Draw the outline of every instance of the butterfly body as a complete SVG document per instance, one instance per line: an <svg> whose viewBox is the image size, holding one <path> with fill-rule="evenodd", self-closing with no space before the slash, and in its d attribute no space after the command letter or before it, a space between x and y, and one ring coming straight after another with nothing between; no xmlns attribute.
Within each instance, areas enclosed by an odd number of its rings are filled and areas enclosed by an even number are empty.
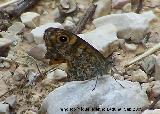
<svg viewBox="0 0 160 114"><path fill-rule="evenodd" d="M60 29L56 28L49 28L45 31L44 38L47 49L47 52L45 57L50 60L51 65L53 60L61 60L62 62L66 62L68 66L68 71L67 69L68 78L67 76L68 81L72 81L74 80L81 81L90 79L99 75L103 75L107 73L107 67L106 58L97 50L88 43L76 35L65 30Z"/></svg>

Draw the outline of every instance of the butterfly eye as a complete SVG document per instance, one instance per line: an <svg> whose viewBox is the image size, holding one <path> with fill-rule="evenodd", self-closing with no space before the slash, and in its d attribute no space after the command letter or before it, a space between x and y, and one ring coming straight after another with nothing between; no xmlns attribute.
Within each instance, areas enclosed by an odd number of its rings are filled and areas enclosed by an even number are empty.
<svg viewBox="0 0 160 114"><path fill-rule="evenodd" d="M68 42L69 38L66 36L60 36L58 39L59 42L64 43Z"/></svg>

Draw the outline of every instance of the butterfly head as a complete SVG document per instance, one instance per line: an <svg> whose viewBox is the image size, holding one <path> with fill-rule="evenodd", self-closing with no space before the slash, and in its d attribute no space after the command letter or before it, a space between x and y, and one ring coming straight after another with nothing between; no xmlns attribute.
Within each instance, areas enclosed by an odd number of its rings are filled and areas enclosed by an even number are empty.
<svg viewBox="0 0 160 114"><path fill-rule="evenodd" d="M65 30L57 28L49 28L45 31L44 38L45 44L47 48L47 52L45 58L50 59L66 59L66 57L70 56L72 52L73 48L74 50L74 45L77 41L77 37L73 34Z"/></svg>

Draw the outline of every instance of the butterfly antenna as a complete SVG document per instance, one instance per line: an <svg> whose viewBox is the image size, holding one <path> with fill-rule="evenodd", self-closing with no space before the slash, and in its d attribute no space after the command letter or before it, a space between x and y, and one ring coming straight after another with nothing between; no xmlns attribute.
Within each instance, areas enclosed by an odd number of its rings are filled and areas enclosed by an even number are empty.
<svg viewBox="0 0 160 114"><path fill-rule="evenodd" d="M115 78L113 74L114 72L114 71L118 74L121 74L119 73L118 72L117 70L114 65L113 68L111 70L111 75L116 82L123 88L124 88L124 86L118 82L116 78Z"/></svg>
<svg viewBox="0 0 160 114"><path fill-rule="evenodd" d="M91 90L94 91L97 85L98 80L98 76L96 76L96 82L94 88Z"/></svg>

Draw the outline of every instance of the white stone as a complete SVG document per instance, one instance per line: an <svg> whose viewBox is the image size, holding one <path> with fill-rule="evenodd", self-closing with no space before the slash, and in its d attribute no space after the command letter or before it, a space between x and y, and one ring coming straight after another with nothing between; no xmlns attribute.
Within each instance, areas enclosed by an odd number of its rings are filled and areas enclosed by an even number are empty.
<svg viewBox="0 0 160 114"><path fill-rule="evenodd" d="M24 67L20 66L15 70L15 71L13 76L16 81L20 81L25 78L26 73L24 69Z"/></svg>
<svg viewBox="0 0 160 114"><path fill-rule="evenodd" d="M17 34L22 32L25 27L26 26L22 23L20 22L17 22L13 23L13 25L9 27L7 31L10 33Z"/></svg>
<svg viewBox="0 0 160 114"><path fill-rule="evenodd" d="M23 13L20 17L22 22L23 23L27 26L31 28L35 28L35 27L39 26L40 20L40 14L39 14L35 12L27 12Z"/></svg>
<svg viewBox="0 0 160 114"><path fill-rule="evenodd" d="M64 71L60 69L56 69L55 71L48 72L47 74L47 78L46 78L41 82L45 85L47 85L52 82L52 83L58 80L60 80L66 78L67 78L67 73ZM65 65L61 65L60 67L64 66Z"/></svg>
<svg viewBox="0 0 160 114"><path fill-rule="evenodd" d="M124 43L125 47L126 50L131 51L135 51L137 49L137 45L136 44L132 44Z"/></svg>
<svg viewBox="0 0 160 114"><path fill-rule="evenodd" d="M54 77L55 72L53 71L48 73L46 78L48 79L46 80L52 80Z"/></svg>
<svg viewBox="0 0 160 114"><path fill-rule="evenodd" d="M73 18L71 16L67 16L66 19L68 21L74 22Z"/></svg>
<svg viewBox="0 0 160 114"><path fill-rule="evenodd" d="M146 92L142 90L140 84L136 82L124 81L118 81L118 83L110 76L108 76L104 75L103 77L99 77L96 88L92 91L95 85L95 80L85 81L75 81L69 82L62 86L56 89L47 95L42 104L42 106L39 112L39 114L45 114L47 111L47 114L69 114L73 113L78 114L113 114L113 112L111 111L103 111L105 112L95 111L85 112L80 110L80 108L93 107L106 108L115 107L116 109L120 108L123 110L119 111L115 111L114 114L141 114L141 110L140 112L136 111L131 112L129 111L124 111L124 108L129 107L140 108L144 106L148 106L149 103ZM65 111L61 109L63 108L76 108L76 110L74 111Z"/></svg>
<svg viewBox="0 0 160 114"><path fill-rule="evenodd" d="M52 1L51 9L52 8L53 10L56 6L56 1Z"/></svg>
<svg viewBox="0 0 160 114"><path fill-rule="evenodd" d="M70 8L69 1L67 0L60 0L60 3L63 8L69 9Z"/></svg>
<svg viewBox="0 0 160 114"><path fill-rule="evenodd" d="M11 112L9 110L9 104L6 104L0 103L0 114L11 114Z"/></svg>
<svg viewBox="0 0 160 114"><path fill-rule="evenodd" d="M151 92L151 89L153 84L149 83L142 83L141 86L142 90L146 91L147 92Z"/></svg>
<svg viewBox="0 0 160 114"><path fill-rule="evenodd" d="M149 26L149 22L155 18L155 16L153 12L151 11L147 11L149 12L145 12L141 14L137 14L132 12L130 13L118 14L113 14L101 17L93 20L94 25L97 27L103 26L109 23L115 25L118 30L118 38L123 39L130 39L135 42L140 42L144 37L144 33L145 35Z"/></svg>
<svg viewBox="0 0 160 114"><path fill-rule="evenodd" d="M28 43L30 43L34 42L34 39L32 34L30 33L25 32L24 35L23 34L25 41L26 39Z"/></svg>
<svg viewBox="0 0 160 114"><path fill-rule="evenodd" d="M47 23L47 24L39 26L40 27L37 27L31 31L32 34L34 38L34 41L37 43L35 44L39 44L44 43L43 36L46 29L51 27L55 28L59 28L63 29L63 26L59 23Z"/></svg>
<svg viewBox="0 0 160 114"><path fill-rule="evenodd" d="M131 7L131 3L126 4L123 8L123 11L127 13L132 11Z"/></svg>
<svg viewBox="0 0 160 114"><path fill-rule="evenodd" d="M60 69L56 69L56 70L48 73L47 75L47 79L52 80L59 80L67 77L67 73L64 71Z"/></svg>
<svg viewBox="0 0 160 114"><path fill-rule="evenodd" d="M16 40L20 40L19 36L14 33L6 31L2 31L1 33L0 31L0 35L4 38L11 40L13 42L18 41Z"/></svg>
<svg viewBox="0 0 160 114"><path fill-rule="evenodd" d="M5 68L10 68L11 67L11 63L6 61L4 61L3 64Z"/></svg>
<svg viewBox="0 0 160 114"><path fill-rule="evenodd" d="M0 47L7 46L11 44L13 42L9 39L5 38L0 38Z"/></svg>
<svg viewBox="0 0 160 114"><path fill-rule="evenodd" d="M148 77L146 73L140 69L137 70L132 72L130 79L133 81L140 82L147 82L148 81Z"/></svg>
<svg viewBox="0 0 160 114"><path fill-rule="evenodd" d="M99 1L95 2L95 5L97 5L94 16L96 16L93 18L97 18L105 15L110 14L111 10L111 5L112 1L110 0L97 0Z"/></svg>
<svg viewBox="0 0 160 114"><path fill-rule="evenodd" d="M51 14L53 15L53 20L55 20L60 17L60 13L58 8L55 8L52 12Z"/></svg>
<svg viewBox="0 0 160 114"><path fill-rule="evenodd" d="M37 73L32 69L28 69L28 75L27 73L28 81L27 85L34 85L35 83L36 78L37 80Z"/></svg>
<svg viewBox="0 0 160 114"><path fill-rule="evenodd" d="M67 73L64 71L60 69L56 69L54 73L54 76L53 76L55 80L59 80L67 77Z"/></svg>
<svg viewBox="0 0 160 114"><path fill-rule="evenodd" d="M160 114L160 109L155 109L153 110L146 110L141 114Z"/></svg>
<svg viewBox="0 0 160 114"><path fill-rule="evenodd" d="M102 52L102 54L106 57L111 54L114 50L114 48L115 50L117 46L117 44L115 48L114 42L115 41L118 39L117 36L117 30L115 26L111 24L107 24L103 26L97 28L92 31L82 34L77 35L79 36L91 45L96 49L101 52Z"/></svg>
<svg viewBox="0 0 160 114"><path fill-rule="evenodd" d="M73 22L69 20L65 20L64 25L63 23L65 29L66 28L68 30L74 30L72 29L76 27L75 23L73 23Z"/></svg>
<svg viewBox="0 0 160 114"><path fill-rule="evenodd" d="M76 0L61 0L60 2L62 9L61 11L67 14L74 12L77 8L77 4Z"/></svg>
<svg viewBox="0 0 160 114"><path fill-rule="evenodd" d="M28 50L27 53L34 58L38 60L40 60L44 59L44 57L47 51L45 45L46 44L41 44L37 45Z"/></svg>
<svg viewBox="0 0 160 114"><path fill-rule="evenodd" d="M9 104L12 108L15 108L16 106L16 102L17 98L16 95L12 95L10 96L5 99L5 103Z"/></svg>
<svg viewBox="0 0 160 114"><path fill-rule="evenodd" d="M152 55L145 57L141 62L141 66L143 69L147 74L151 74L155 68L156 58L155 56L157 55L153 55L152 53ZM157 69L156 68L156 70L157 70Z"/></svg>

